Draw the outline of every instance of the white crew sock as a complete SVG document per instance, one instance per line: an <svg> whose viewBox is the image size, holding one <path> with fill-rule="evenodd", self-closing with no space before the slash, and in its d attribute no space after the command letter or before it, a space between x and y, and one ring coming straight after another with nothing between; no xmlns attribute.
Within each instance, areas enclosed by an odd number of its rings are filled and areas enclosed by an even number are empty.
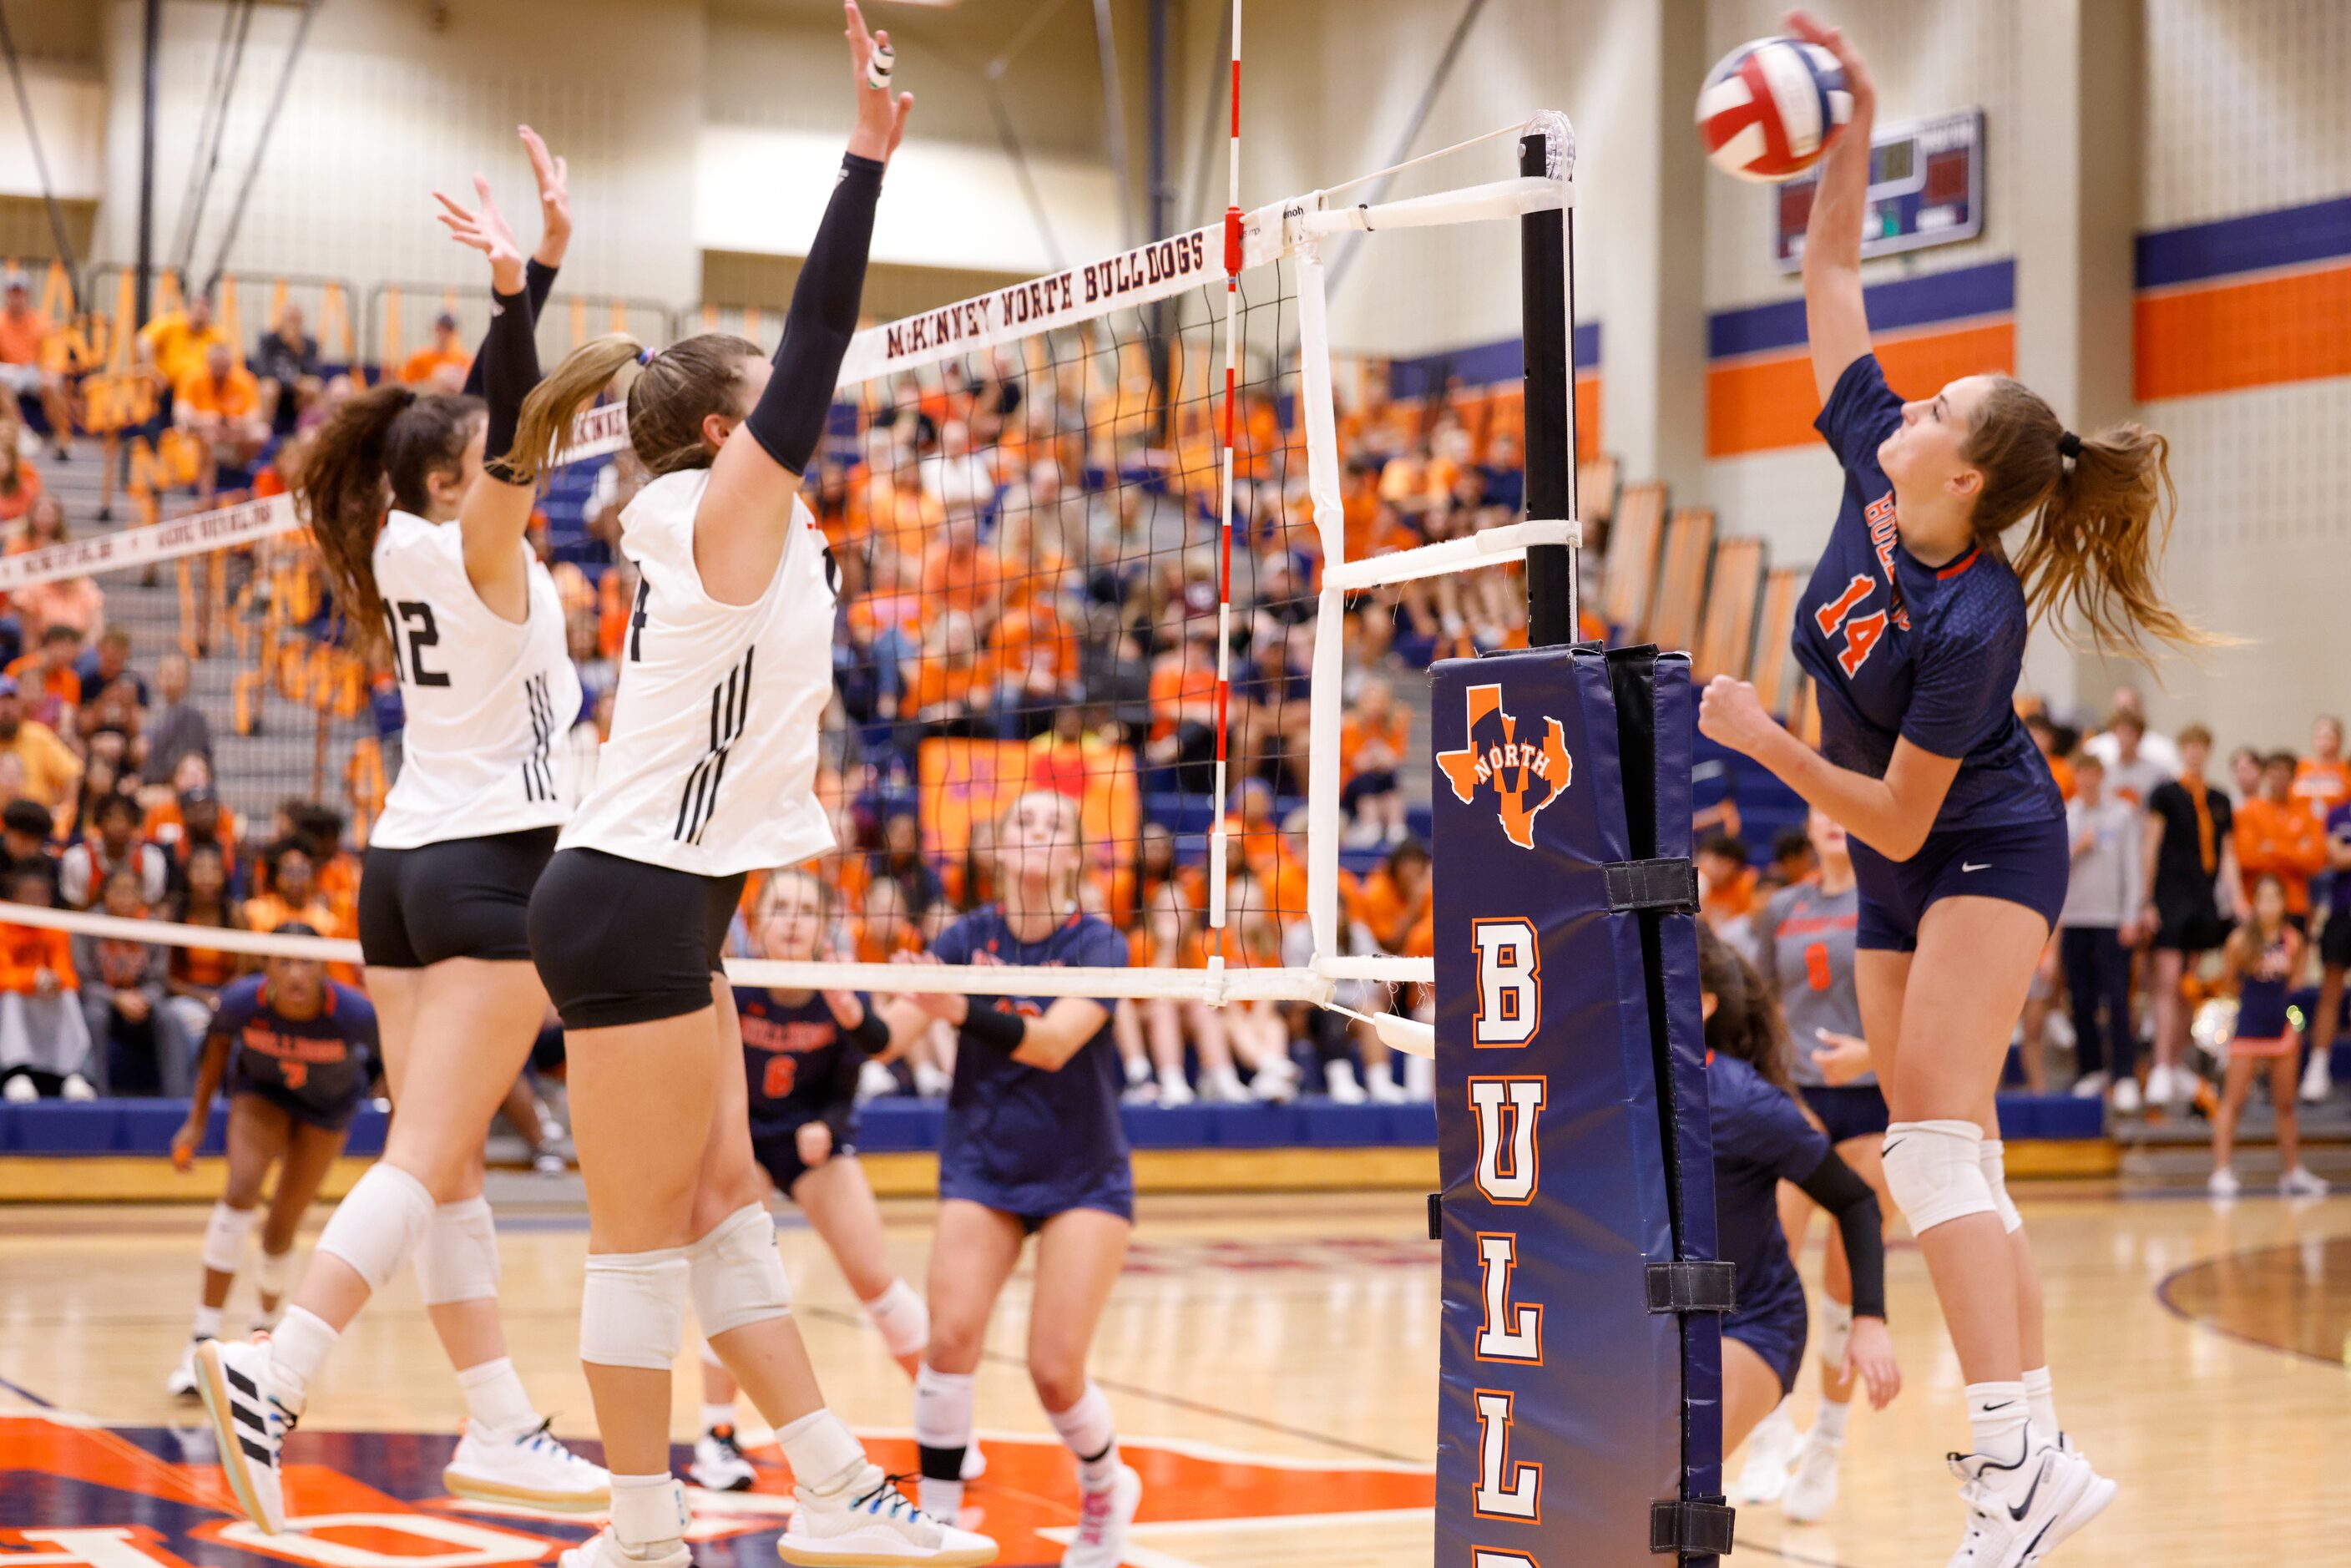
<svg viewBox="0 0 2351 1568"><path fill-rule="evenodd" d="M467 1405L474 1431L486 1440L515 1437L538 1425L539 1416L532 1406L510 1358L502 1356L457 1372L456 1376Z"/></svg>
<svg viewBox="0 0 2351 1568"><path fill-rule="evenodd" d="M272 1372L280 1385L281 1397L298 1413L307 1400L309 1385L340 1336L337 1331L307 1309L296 1304L287 1308L270 1335Z"/></svg>
<svg viewBox="0 0 2351 1568"><path fill-rule="evenodd" d="M199 1305L195 1310L191 1337L200 1339L219 1337L223 1323L224 1308Z"/></svg>
<svg viewBox="0 0 2351 1568"><path fill-rule="evenodd" d="M796 1486L812 1492L834 1492L852 1479L867 1462L867 1456L857 1439L831 1410L821 1407L776 1430L776 1437L793 1473Z"/></svg>
<svg viewBox="0 0 2351 1568"><path fill-rule="evenodd" d="M1824 1397L1821 1402L1811 1434L1814 1439L1834 1446L1841 1446L1846 1435L1852 1406L1851 1401L1836 1402Z"/></svg>
<svg viewBox="0 0 2351 1568"><path fill-rule="evenodd" d="M960 1511L964 1492L962 1468L972 1437L975 1416L975 1375L940 1372L925 1363L918 1368L914 1392L914 1432L918 1448L925 1457L917 1499L924 1512L951 1522Z"/></svg>
<svg viewBox="0 0 2351 1568"><path fill-rule="evenodd" d="M2022 1377L2033 1424L2046 1440L2054 1443L2062 1431L2054 1406L2052 1373L2046 1365L2026 1370Z"/></svg>
<svg viewBox="0 0 2351 1568"><path fill-rule="evenodd" d="M2030 1407L2022 1381L1988 1382L1966 1385L1974 1453L1991 1457L2003 1464L2011 1464L2027 1449ZM1996 1485L1999 1476L2021 1472L1991 1471Z"/></svg>
<svg viewBox="0 0 2351 1568"><path fill-rule="evenodd" d="M1090 1380L1077 1403L1062 1412L1048 1412L1049 1419L1078 1460L1081 1485L1087 1491L1100 1491L1113 1484L1122 1467L1111 1410L1099 1387Z"/></svg>

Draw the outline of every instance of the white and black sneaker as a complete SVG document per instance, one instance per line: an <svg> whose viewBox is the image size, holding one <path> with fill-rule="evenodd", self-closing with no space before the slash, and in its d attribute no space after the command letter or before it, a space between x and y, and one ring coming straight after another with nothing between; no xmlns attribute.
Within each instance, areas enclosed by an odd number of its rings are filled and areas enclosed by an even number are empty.
<svg viewBox="0 0 2351 1568"><path fill-rule="evenodd" d="M711 1491L738 1491L750 1490L757 1479L757 1469L737 1443L736 1429L729 1424L711 1427L697 1440L689 1473L695 1485Z"/></svg>
<svg viewBox="0 0 2351 1568"><path fill-rule="evenodd" d="M198 1378L195 1364L197 1347L214 1336L198 1335L192 1338L183 1348L183 1355L166 1380L166 1395L175 1398L195 1398L198 1395Z"/></svg>
<svg viewBox="0 0 2351 1568"><path fill-rule="evenodd" d="M2027 1568L2092 1520L2113 1500L2116 1483L2098 1476L2082 1456L2051 1443L2035 1448L2027 1442L2018 1460L2007 1464L1982 1454L1948 1456L1950 1469L1962 1481L1962 1498L1970 1508L1968 1529L1960 1545L1949 1561L1949 1568Z"/></svg>
<svg viewBox="0 0 2351 1568"><path fill-rule="evenodd" d="M197 1385L220 1452L224 1472L247 1518L266 1534L282 1532L286 1520L281 1469L282 1442L296 1424L299 1413L283 1403L275 1389L269 1343L266 1337L246 1342L204 1341L194 1347Z"/></svg>
<svg viewBox="0 0 2351 1568"><path fill-rule="evenodd" d="M891 1568L902 1564L943 1568L976 1568L993 1562L998 1551L996 1541L941 1521L921 1511L898 1488L898 1479L868 1463L839 1487L821 1493L804 1486L795 1487L796 1511L776 1547L780 1560L798 1568Z"/></svg>

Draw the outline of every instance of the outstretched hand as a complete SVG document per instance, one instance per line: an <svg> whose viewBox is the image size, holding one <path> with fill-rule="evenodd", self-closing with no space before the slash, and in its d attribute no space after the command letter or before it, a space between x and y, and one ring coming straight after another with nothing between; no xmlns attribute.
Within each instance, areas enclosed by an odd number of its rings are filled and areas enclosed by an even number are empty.
<svg viewBox="0 0 2351 1568"><path fill-rule="evenodd" d="M1782 23L1792 36L1830 51L1845 74L1847 88L1853 96L1856 110L1875 100L1874 84L1865 59L1841 30L1824 24L1806 9L1800 7L1786 12Z"/></svg>
<svg viewBox="0 0 2351 1568"><path fill-rule="evenodd" d="M889 48L889 35L886 29L875 34L868 31L856 0L844 0L845 31L852 51L852 78L857 102L857 121L847 148L851 153L887 163L902 140L914 100L912 92L893 94L890 86L873 87L868 69L877 47Z"/></svg>
<svg viewBox="0 0 2351 1568"><path fill-rule="evenodd" d="M1728 675L1717 675L1710 680L1701 694L1698 725L1701 735L1742 754L1752 755L1768 732L1779 727L1763 706L1752 685Z"/></svg>
<svg viewBox="0 0 2351 1568"><path fill-rule="evenodd" d="M523 124L517 131L525 146L536 178L542 214L542 240L534 256L542 266L551 268L560 267L571 234L572 225L568 189L568 162L563 157L551 154L543 138L532 128Z"/></svg>
<svg viewBox="0 0 2351 1568"><path fill-rule="evenodd" d="M460 244L482 252L489 258L496 291L507 296L520 291L524 285L524 256L510 229L492 200L486 177L477 174L473 178L479 207L471 211L439 191L434 193L445 210L437 216Z"/></svg>

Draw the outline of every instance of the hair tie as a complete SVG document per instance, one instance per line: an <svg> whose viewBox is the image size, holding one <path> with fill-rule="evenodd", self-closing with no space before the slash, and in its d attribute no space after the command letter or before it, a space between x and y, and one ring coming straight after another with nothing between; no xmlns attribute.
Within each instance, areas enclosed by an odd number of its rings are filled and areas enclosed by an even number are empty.
<svg viewBox="0 0 2351 1568"><path fill-rule="evenodd" d="M2067 429L2061 435L2058 447L2062 458L2077 460L2083 448L2082 437Z"/></svg>
<svg viewBox="0 0 2351 1568"><path fill-rule="evenodd" d="M650 366L659 350L649 346L641 349L636 360L641 367Z"/></svg>

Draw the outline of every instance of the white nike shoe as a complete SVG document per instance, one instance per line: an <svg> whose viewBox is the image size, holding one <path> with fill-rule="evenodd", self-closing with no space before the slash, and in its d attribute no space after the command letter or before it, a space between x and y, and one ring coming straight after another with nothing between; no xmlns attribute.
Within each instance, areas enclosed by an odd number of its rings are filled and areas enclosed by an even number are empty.
<svg viewBox="0 0 2351 1568"><path fill-rule="evenodd" d="M2015 1464L2002 1464L1989 1455L1949 1455L1949 1468L1962 1481L1961 1496L1970 1509L1967 1532L1948 1568L2027 1568L2102 1511L2115 1495L2116 1484L2098 1476L2085 1458L2051 1444L2036 1448L2027 1444ZM2022 1495L2011 1502L2011 1494L2022 1483Z"/></svg>
<svg viewBox="0 0 2351 1568"><path fill-rule="evenodd" d="M2278 1186L2281 1195L2289 1197L2314 1197L2326 1196L2331 1184L2308 1170L2304 1166L2297 1165L2281 1175Z"/></svg>
<svg viewBox="0 0 2351 1568"><path fill-rule="evenodd" d="M2301 1082L2300 1096L2304 1103L2315 1104L2324 1103L2330 1097L2332 1091L2331 1063L2329 1054L2313 1051Z"/></svg>
<svg viewBox="0 0 2351 1568"><path fill-rule="evenodd" d="M1746 1445L1747 1458L1729 1496L1734 1503L1761 1505L1779 1501L1784 1494L1789 1481L1789 1468L1799 1437L1784 1401L1750 1432Z"/></svg>
<svg viewBox="0 0 2351 1568"><path fill-rule="evenodd" d="M246 1342L205 1341L195 1347L197 1384L220 1453L225 1475L247 1518L266 1534L281 1533L287 1521L280 1461L284 1439L299 1415L281 1400L277 1390L268 1339L263 1337Z"/></svg>
<svg viewBox="0 0 2351 1568"><path fill-rule="evenodd" d="M922 1564L933 1568L974 1568L994 1562L998 1549L995 1540L943 1522L921 1511L879 1468L868 1463L839 1487L820 1494L805 1486L795 1487L796 1508L789 1525L776 1544L779 1559L798 1568L896 1568L903 1564Z"/></svg>
<svg viewBox="0 0 2351 1568"><path fill-rule="evenodd" d="M2208 1192L2216 1199L2232 1199L2240 1195L2241 1184L2240 1179L2231 1169L2222 1167L2215 1169L2208 1179Z"/></svg>
<svg viewBox="0 0 2351 1568"><path fill-rule="evenodd" d="M166 1395L177 1398L195 1398L198 1395L198 1378L195 1364L197 1347L211 1336L201 1336L191 1339L183 1348L183 1355L166 1380Z"/></svg>
<svg viewBox="0 0 2351 1568"><path fill-rule="evenodd" d="M520 1504L559 1511L603 1511L611 1506L610 1477L605 1469L572 1453L542 1422L511 1436L478 1432L468 1426L444 1470L444 1484L452 1494L475 1501Z"/></svg>
<svg viewBox="0 0 2351 1568"><path fill-rule="evenodd" d="M586 1542L560 1552L557 1568L693 1568L693 1557L681 1540L674 1550L640 1557L620 1543L609 1526Z"/></svg>
<svg viewBox="0 0 2351 1568"><path fill-rule="evenodd" d="M1783 1501L1784 1513L1792 1522L1810 1524L1824 1517L1838 1497L1842 1443L1830 1441L1815 1431L1806 1433L1797 1450Z"/></svg>
<svg viewBox="0 0 2351 1568"><path fill-rule="evenodd" d="M1139 1474L1131 1467L1123 1466L1110 1487L1082 1492L1081 1519L1077 1532L1061 1561L1061 1568L1117 1568L1122 1562L1127 1530L1136 1512L1143 1491Z"/></svg>
<svg viewBox="0 0 2351 1568"><path fill-rule="evenodd" d="M750 1490L757 1479L757 1469L739 1447L733 1426L717 1426L705 1432L696 1443L689 1474L696 1485L712 1491L736 1491Z"/></svg>

